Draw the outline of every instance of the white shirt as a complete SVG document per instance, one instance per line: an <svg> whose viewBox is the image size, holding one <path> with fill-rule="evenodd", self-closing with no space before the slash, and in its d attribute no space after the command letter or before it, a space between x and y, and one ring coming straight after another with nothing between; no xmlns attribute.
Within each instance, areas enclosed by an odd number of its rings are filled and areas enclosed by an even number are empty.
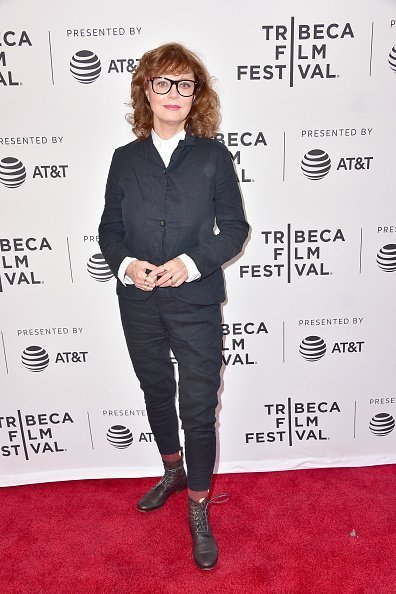
<svg viewBox="0 0 396 594"><path fill-rule="evenodd" d="M168 167L171 157L179 142L185 138L185 130L182 130L169 139L163 139L153 130L151 131L154 146L158 151L166 167ZM187 269L188 277L185 282L190 282L198 279L201 275L193 260L187 255L183 253L178 256L183 262ZM129 263L137 259L132 257L125 257L118 270L118 279L125 285L130 284L134 284L132 280L125 273Z"/></svg>
<svg viewBox="0 0 396 594"><path fill-rule="evenodd" d="M171 157L174 151L178 145L180 140L185 140L185 129L182 130L172 137L168 139L162 139L153 129L151 133L153 143L155 147L158 151L166 167L168 167Z"/></svg>

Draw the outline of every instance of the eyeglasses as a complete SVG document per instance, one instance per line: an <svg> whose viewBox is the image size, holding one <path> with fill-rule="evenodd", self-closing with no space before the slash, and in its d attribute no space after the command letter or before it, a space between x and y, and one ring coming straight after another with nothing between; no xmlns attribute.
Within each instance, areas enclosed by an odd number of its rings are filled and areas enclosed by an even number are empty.
<svg viewBox="0 0 396 594"><path fill-rule="evenodd" d="M175 85L178 93L184 97L189 97L193 95L199 82L191 80L172 80L168 78L162 77L152 77L148 80L150 80L152 86L152 90L157 94L163 95L169 92L173 85Z"/></svg>

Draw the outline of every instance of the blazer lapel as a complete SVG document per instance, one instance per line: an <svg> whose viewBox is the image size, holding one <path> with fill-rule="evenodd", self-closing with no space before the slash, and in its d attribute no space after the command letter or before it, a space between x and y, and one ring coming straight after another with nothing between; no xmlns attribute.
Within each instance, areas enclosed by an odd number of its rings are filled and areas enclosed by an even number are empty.
<svg viewBox="0 0 396 594"><path fill-rule="evenodd" d="M159 153L155 147L150 133L149 136L140 143L142 143L146 158L154 162L164 168L165 166Z"/></svg>
<svg viewBox="0 0 396 594"><path fill-rule="evenodd" d="M178 145L173 153L169 164L169 168L174 168L191 149L195 142L195 137L187 134L184 140L180 140Z"/></svg>

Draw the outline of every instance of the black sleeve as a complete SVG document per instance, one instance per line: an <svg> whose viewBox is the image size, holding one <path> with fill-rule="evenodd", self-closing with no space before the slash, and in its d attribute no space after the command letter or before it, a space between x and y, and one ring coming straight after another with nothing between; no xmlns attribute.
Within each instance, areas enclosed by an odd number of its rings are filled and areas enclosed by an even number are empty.
<svg viewBox="0 0 396 594"><path fill-rule="evenodd" d="M99 227L99 244L103 255L114 275L117 277L119 267L124 258L131 255L124 244L125 231L122 217L121 202L123 193L119 183L120 175L120 149L116 149L113 155L106 186L105 199L105 205Z"/></svg>
<svg viewBox="0 0 396 594"><path fill-rule="evenodd" d="M194 261L203 278L211 274L225 263L237 255L241 250L249 232L249 227L244 214L240 189L230 152L220 144L216 171L215 206L216 223L220 233L212 237L207 241L186 252Z"/></svg>

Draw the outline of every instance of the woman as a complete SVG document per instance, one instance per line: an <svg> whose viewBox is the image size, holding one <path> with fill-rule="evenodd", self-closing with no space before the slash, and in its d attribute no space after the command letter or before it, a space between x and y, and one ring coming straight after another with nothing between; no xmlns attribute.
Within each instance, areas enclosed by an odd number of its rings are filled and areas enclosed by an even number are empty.
<svg viewBox="0 0 396 594"><path fill-rule="evenodd" d="M178 44L170 43L145 53L132 79L131 94L133 113L128 117L137 140L115 151L108 176L104 211L99 228L99 241L102 252L117 280L117 290L122 323L131 361L143 391L150 425L164 464L164 477L137 502L138 510L147 512L161 507L170 495L188 486L188 512L194 559L201 569L210 569L217 563L218 549L208 519L208 496L216 455L215 415L221 368L221 303L225 298L224 280L221 266L240 252L248 232L238 184L230 154L224 146L214 139L219 121L219 102L205 67L195 54ZM175 405L176 386L170 348L177 360L179 372L179 413L185 436L186 475L179 439L178 420ZM215 222L220 233L213 233Z"/></svg>

